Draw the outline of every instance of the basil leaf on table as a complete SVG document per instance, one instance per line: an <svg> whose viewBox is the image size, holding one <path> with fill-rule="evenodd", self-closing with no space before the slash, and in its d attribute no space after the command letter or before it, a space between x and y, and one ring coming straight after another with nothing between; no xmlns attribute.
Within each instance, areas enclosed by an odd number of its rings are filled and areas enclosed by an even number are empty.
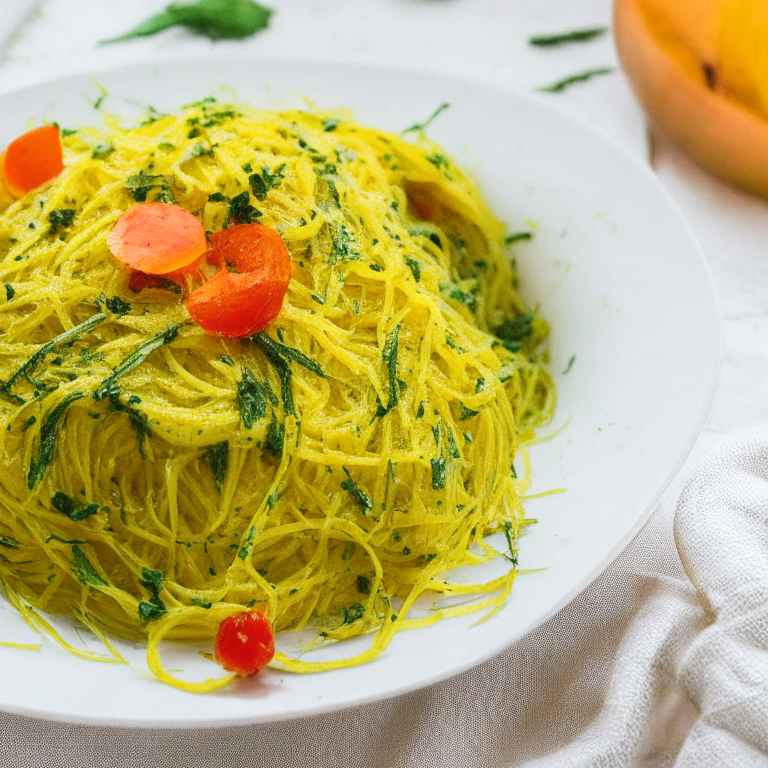
<svg viewBox="0 0 768 768"><path fill-rule="evenodd" d="M101 42L108 43L122 41L138 37L151 36L174 26L183 26L214 39L240 39L250 36L267 27L272 11L252 0L199 0L192 4L170 4L161 12L147 19L132 30L120 36Z"/></svg>

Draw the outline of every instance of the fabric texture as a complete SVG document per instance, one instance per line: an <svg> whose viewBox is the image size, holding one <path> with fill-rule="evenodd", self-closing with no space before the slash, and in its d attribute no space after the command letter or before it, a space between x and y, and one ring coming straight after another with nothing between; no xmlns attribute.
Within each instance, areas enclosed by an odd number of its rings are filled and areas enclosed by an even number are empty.
<svg viewBox="0 0 768 768"><path fill-rule="evenodd" d="M660 507L626 550L597 581L549 621L488 662L440 684L384 702L282 724L212 730L181 731L100 729L32 721L0 714L0 764L5 768L45 768L49 766L159 768L237 768L241 766L407 768L524 766L530 768L657 766L693 767L698 766L768 766L768 430L767 426L734 435L711 455L687 484L676 509ZM72 763L72 744L77 744L78 763ZM668 545L674 535L680 556Z"/></svg>

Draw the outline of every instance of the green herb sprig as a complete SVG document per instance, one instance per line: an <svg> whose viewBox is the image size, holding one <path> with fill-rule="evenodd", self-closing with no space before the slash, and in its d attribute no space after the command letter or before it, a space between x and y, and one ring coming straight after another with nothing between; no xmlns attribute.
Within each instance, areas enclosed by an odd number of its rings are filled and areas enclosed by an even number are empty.
<svg viewBox="0 0 768 768"><path fill-rule="evenodd" d="M401 136L411 132L423 132L437 117L442 112L450 107L449 102L443 102L423 123L415 123L401 132Z"/></svg>
<svg viewBox="0 0 768 768"><path fill-rule="evenodd" d="M609 67L600 67L583 71L566 77L547 86L537 89L543 92L561 92L573 84L584 82L598 76L613 73L615 68Z"/></svg>
<svg viewBox="0 0 768 768"><path fill-rule="evenodd" d="M59 424L63 419L72 403L84 397L83 392L75 391L66 396L61 402L48 413L43 422L40 431L40 443L37 458L32 457L27 478L28 487L31 491L39 484L52 460L58 435Z"/></svg>
<svg viewBox="0 0 768 768"><path fill-rule="evenodd" d="M181 26L213 39L243 39L267 28L272 11L252 0L199 0L191 4L170 4L161 12L149 18L125 34L102 41L102 44L118 42L140 37L150 36L176 26Z"/></svg>
<svg viewBox="0 0 768 768"><path fill-rule="evenodd" d="M115 368L112 373L94 391L92 396L97 402L107 396L115 394L116 383L121 377L143 363L150 354L164 345L173 342L184 323L178 323L172 325L164 331L142 343Z"/></svg>
<svg viewBox="0 0 768 768"><path fill-rule="evenodd" d="M529 37L529 43L534 46L543 47L549 47L576 42L586 42L603 35L609 30L604 26L571 30L561 33L546 35L540 35Z"/></svg>

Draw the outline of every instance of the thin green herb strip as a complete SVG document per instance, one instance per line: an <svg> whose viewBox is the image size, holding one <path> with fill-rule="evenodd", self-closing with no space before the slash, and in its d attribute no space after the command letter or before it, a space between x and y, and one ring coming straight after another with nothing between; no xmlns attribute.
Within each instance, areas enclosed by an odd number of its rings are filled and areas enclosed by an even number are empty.
<svg viewBox="0 0 768 768"><path fill-rule="evenodd" d="M124 403L119 400L119 392L113 392L109 394L111 412L117 412L126 414L136 435L139 447L139 451L142 459L146 458L144 447L145 438L152 436L153 432L150 421L144 413L128 404Z"/></svg>
<svg viewBox="0 0 768 768"><path fill-rule="evenodd" d="M58 511L65 515L74 522L79 522L97 513L99 509L99 504L94 503L86 504L78 504L77 501L61 491L57 491L51 499L52 506Z"/></svg>
<svg viewBox="0 0 768 768"><path fill-rule="evenodd" d="M529 44L541 47L548 47L575 42L584 42L589 41L604 34L608 31L608 27L602 26L589 28L572 30L562 33L547 35L539 35L529 38Z"/></svg>
<svg viewBox="0 0 768 768"><path fill-rule="evenodd" d="M101 42L105 44L128 40L133 38L153 35L175 26L182 26L213 39L241 39L252 35L268 26L271 10L251 0L200 0L192 4L171 4L159 13L149 18L125 34Z"/></svg>
<svg viewBox="0 0 768 768"><path fill-rule="evenodd" d="M164 345L170 343L177 337L179 329L183 326L183 323L178 323L171 326L166 330L142 343L114 369L112 374L108 377L97 387L92 396L94 400L98 401L109 395L114 393L116 382L124 375L143 363L150 354Z"/></svg>
<svg viewBox="0 0 768 768"><path fill-rule="evenodd" d="M87 558L79 546L76 543L72 548L78 578L83 583L93 587L108 586L108 582L103 579Z"/></svg>
<svg viewBox="0 0 768 768"><path fill-rule="evenodd" d="M397 376L397 364L399 337L399 333L402 325L398 324L387 336L382 354L382 358L387 366L389 375L389 400L386 409L388 413L399 402L399 386Z"/></svg>
<svg viewBox="0 0 768 768"><path fill-rule="evenodd" d="M450 107L450 103L443 102L431 115L427 120L422 123L416 123L401 132L401 136L408 133L417 131L422 132L432 123L439 114Z"/></svg>
<svg viewBox="0 0 768 768"><path fill-rule="evenodd" d="M364 515L373 509L373 504L369 496L355 483L346 467L342 467L348 479L341 482L341 488L350 493L360 506L361 510Z"/></svg>
<svg viewBox="0 0 768 768"><path fill-rule="evenodd" d="M228 464L229 444L226 440L217 444L209 446L206 452L206 457L210 465L214 480L217 492L221 493L221 488L225 478Z"/></svg>
<svg viewBox="0 0 768 768"><path fill-rule="evenodd" d="M266 414L266 400L258 381L248 369L244 368L242 372L242 377L237 386L237 402L244 428L249 429Z"/></svg>
<svg viewBox="0 0 768 768"><path fill-rule="evenodd" d="M28 488L32 490L37 487L52 460L58 435L59 422L64 418L69 407L76 401L86 396L81 391L75 391L66 396L59 404L48 413L43 422L40 431L40 446L37 459L32 458L27 478Z"/></svg>
<svg viewBox="0 0 768 768"><path fill-rule="evenodd" d="M522 231L518 232L512 233L505 237L505 244L509 245L519 241L528 240L533 239L533 233L526 231Z"/></svg>
<svg viewBox="0 0 768 768"><path fill-rule="evenodd" d="M106 313L97 313L87 320L71 329L64 332L42 346L13 374L4 387L9 389L22 377L28 377L43 360L47 354L55 350L60 346L68 342L76 340L80 336L94 328L110 316Z"/></svg>
<svg viewBox="0 0 768 768"><path fill-rule="evenodd" d="M593 77L612 73L615 71L613 67L601 67L587 70L566 77L550 85L537 89L543 92L562 92L568 87L573 84L584 82L593 78Z"/></svg>
<svg viewBox="0 0 768 768"><path fill-rule="evenodd" d="M268 347L274 350L279 356L290 358L317 375L324 378L325 376L320 365L299 351L289 346L279 343L264 333L260 332L251 338L263 348Z"/></svg>

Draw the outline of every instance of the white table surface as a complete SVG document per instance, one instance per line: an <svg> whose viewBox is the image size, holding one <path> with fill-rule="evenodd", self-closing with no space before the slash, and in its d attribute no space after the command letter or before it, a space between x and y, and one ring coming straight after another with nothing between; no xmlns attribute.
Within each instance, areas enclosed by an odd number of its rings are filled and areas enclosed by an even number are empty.
<svg viewBox="0 0 768 768"><path fill-rule="evenodd" d="M154 37L99 48L96 41L119 34L164 6L163 0L43 0L39 3L4 0L0 34L0 93L73 72L90 71L149 58L240 52L265 57L282 57L374 63L452 73L527 91L584 68L617 64L610 37L562 50L532 49L526 42L530 34L609 23L611 0L335 0L268 0L275 12L269 29L247 41L214 43L176 28ZM768 420L768 227L768 203L727 186L697 167L672 145L657 136L649 143L645 122L621 72L616 72L557 94L538 96L599 128L638 155L647 157L698 235L712 269L724 318L724 351L721 380L708 421L690 457L662 501L671 505L687 476L720 437L736 428ZM9 27L16 29L9 39L2 37Z"/></svg>

